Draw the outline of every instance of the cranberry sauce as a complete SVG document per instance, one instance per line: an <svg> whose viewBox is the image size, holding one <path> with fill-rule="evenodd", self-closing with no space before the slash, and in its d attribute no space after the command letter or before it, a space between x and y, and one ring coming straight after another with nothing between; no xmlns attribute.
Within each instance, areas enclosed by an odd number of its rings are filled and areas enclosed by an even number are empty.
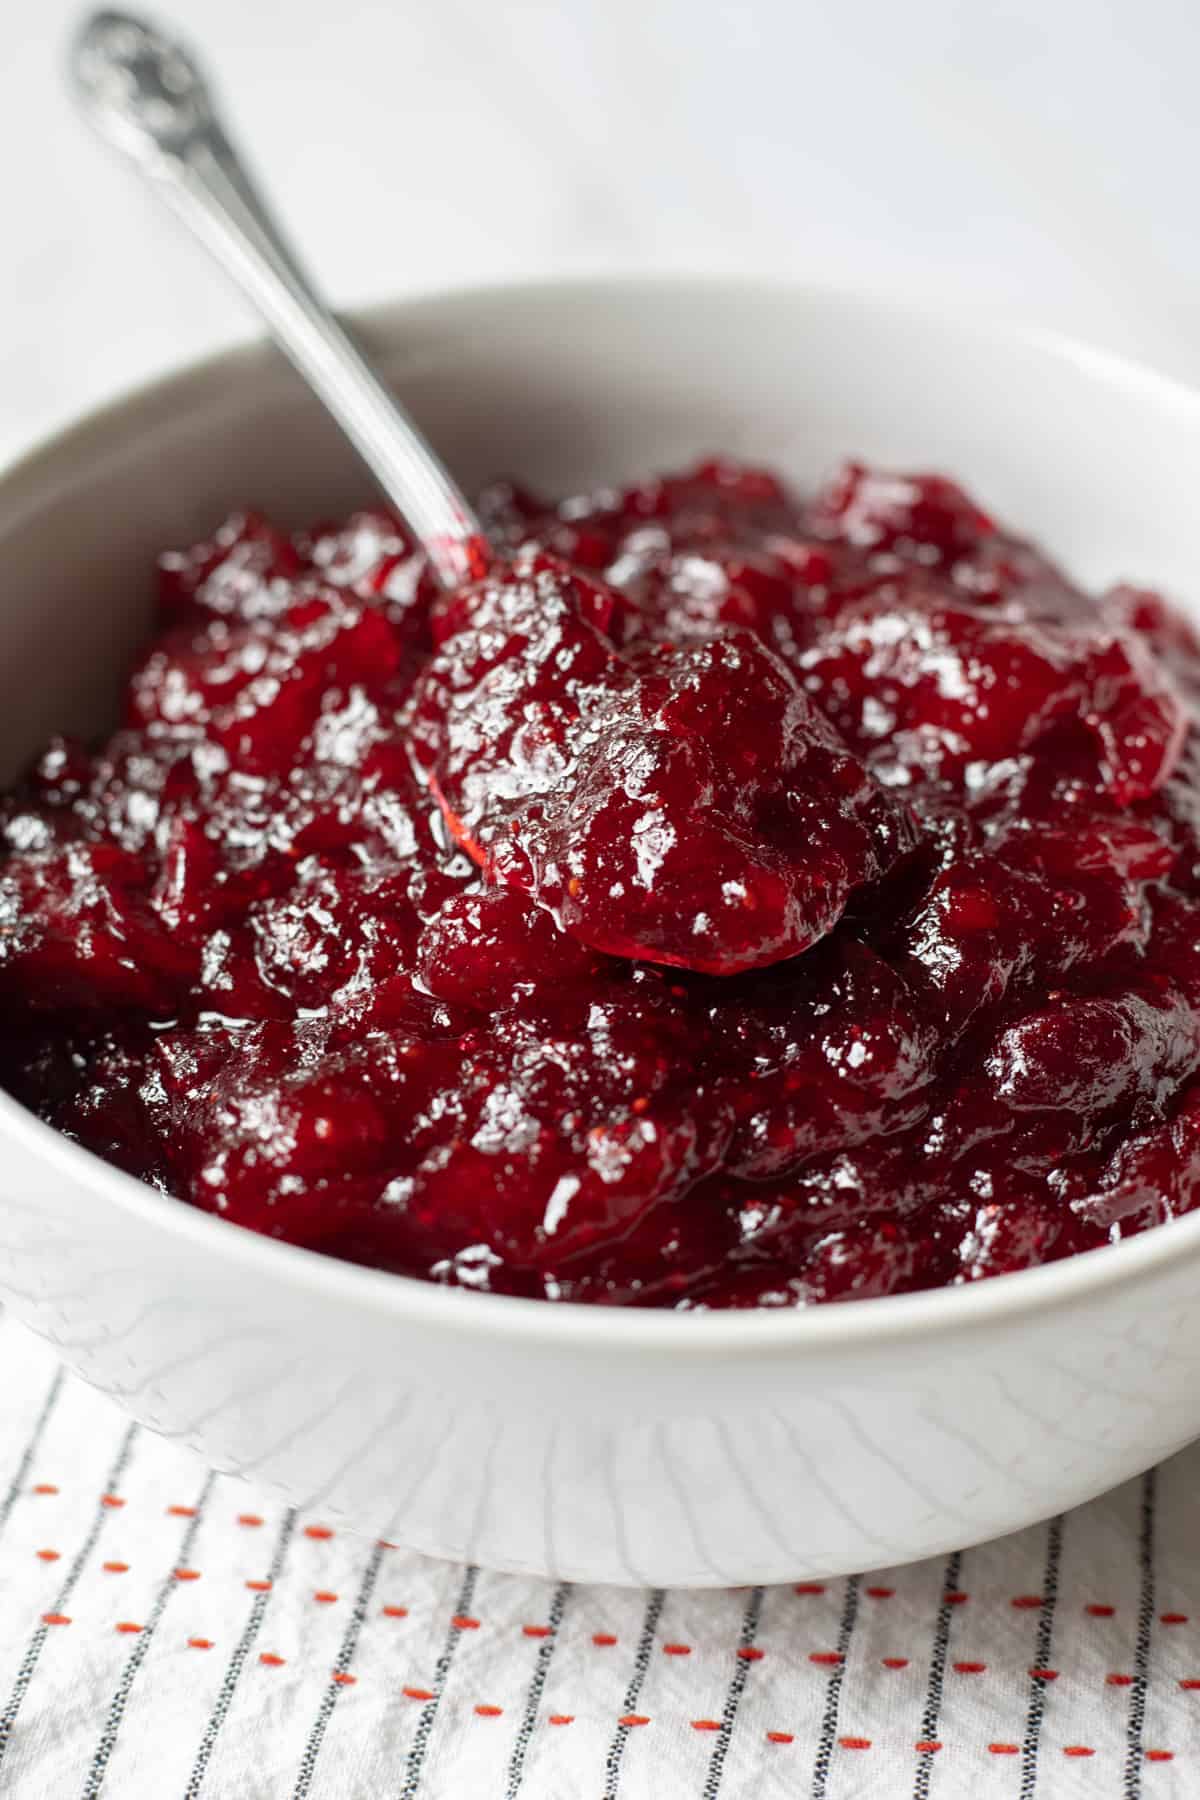
<svg viewBox="0 0 1200 1800"><path fill-rule="evenodd" d="M489 578L444 597L400 524L375 512L289 538L251 513L233 518L208 542L160 559L158 629L128 679L121 728L99 749L56 739L0 807L0 1078L22 1101L67 1135L160 1189L248 1228L372 1266L510 1294L680 1307L797 1305L971 1281L1103 1244L1190 1209L1200 1191L1200 648L1156 594L1120 587L1097 601L945 479L845 467L814 501L798 502L770 473L713 460L689 472L550 505L508 485L482 496L497 559Z"/></svg>

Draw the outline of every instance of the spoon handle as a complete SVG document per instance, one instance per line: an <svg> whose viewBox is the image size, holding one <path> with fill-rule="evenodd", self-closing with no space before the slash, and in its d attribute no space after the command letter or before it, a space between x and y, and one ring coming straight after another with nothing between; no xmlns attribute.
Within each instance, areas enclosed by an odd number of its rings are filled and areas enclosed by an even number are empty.
<svg viewBox="0 0 1200 1800"><path fill-rule="evenodd" d="M449 588L484 572L488 546L472 508L412 421L319 298L271 216L218 118L205 80L189 54L149 25L128 15L103 10L86 21L73 46L70 71L81 108L93 126L145 176L261 312L275 340L330 411L426 549L438 579Z"/></svg>

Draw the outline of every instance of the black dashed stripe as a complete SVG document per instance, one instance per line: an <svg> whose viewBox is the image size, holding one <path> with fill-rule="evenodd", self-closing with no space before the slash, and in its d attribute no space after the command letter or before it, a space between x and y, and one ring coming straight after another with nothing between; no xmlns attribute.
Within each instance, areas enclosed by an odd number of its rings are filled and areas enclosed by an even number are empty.
<svg viewBox="0 0 1200 1800"><path fill-rule="evenodd" d="M665 1590L653 1588L649 1595L631 1677L624 1695L622 1714L629 1714L634 1710L648 1670L655 1636L665 1600ZM621 1768L630 1727L619 1724L606 1758L604 1800L615 1800L620 1784Z"/></svg>
<svg viewBox="0 0 1200 1800"><path fill-rule="evenodd" d="M17 1499L25 1486L46 1429L63 1387L65 1371L60 1365L52 1379L44 1401L32 1427L11 1482L0 1503L0 1531L6 1525Z"/></svg>
<svg viewBox="0 0 1200 1800"><path fill-rule="evenodd" d="M400 1800L411 1800L417 1794L442 1695L450 1672L461 1631L453 1622L453 1618L467 1614L472 1602L479 1571L477 1566L471 1565L466 1569L460 1589L455 1600L452 1618L434 1673L434 1697L424 1704L409 1755Z"/></svg>
<svg viewBox="0 0 1200 1800"><path fill-rule="evenodd" d="M296 1513L290 1510L285 1517L278 1536L268 1572L271 1588L255 1595L242 1635L230 1659L220 1691L202 1737L195 1762L183 1800L195 1800L201 1789L218 1735L231 1707L240 1674L257 1635L283 1565L296 1523Z"/></svg>
<svg viewBox="0 0 1200 1800"><path fill-rule="evenodd" d="M35 1673L42 1649L51 1627L43 1621L35 1630L17 1674L9 1700L0 1719L0 1761L6 1753L19 1710ZM97 1505L92 1523L81 1547L77 1553L49 1611L61 1612L69 1600L100 1536L109 1513L102 1499ZM137 1425L130 1425L124 1433L115 1459L106 1476L104 1493L108 1494L117 1488L128 1465L138 1432Z"/></svg>
<svg viewBox="0 0 1200 1800"><path fill-rule="evenodd" d="M840 1699L845 1677L845 1666L850 1644L857 1619L861 1576L847 1577L836 1648L839 1659L829 1675L825 1706L813 1771L812 1800L821 1800L825 1797L840 1709Z"/></svg>
<svg viewBox="0 0 1200 1800"><path fill-rule="evenodd" d="M748 1680L752 1663L747 1657L739 1656L736 1660L723 1711L720 1729L714 1743L706 1781L702 1793L702 1800L715 1800L719 1790L740 1702ZM763 1587L755 1587L752 1592L743 1616L739 1645L740 1651L754 1646L764 1595Z"/></svg>
<svg viewBox="0 0 1200 1800"><path fill-rule="evenodd" d="M176 1558L157 1594L149 1616L136 1640L111 1703L108 1718L82 1791L81 1800L94 1800L102 1785L137 1674L149 1650L152 1639L172 1593L179 1586L174 1569L187 1566L216 1477L210 1472L203 1485L194 1510L181 1540Z"/></svg>
<svg viewBox="0 0 1200 1800"><path fill-rule="evenodd" d="M344 1635L334 1669L334 1675L345 1675L351 1664L378 1576L385 1549L381 1542L376 1544L366 1566ZM325 1733L343 1686L334 1678L328 1684L312 1726L297 1778L292 1800L303 1800L309 1791Z"/></svg>
<svg viewBox="0 0 1200 1800"><path fill-rule="evenodd" d="M1157 1470L1151 1469L1143 1476L1139 1544L1140 1592L1137 1635L1134 1659L1134 1678L1130 1688L1124 1785L1125 1800L1138 1800L1142 1792L1143 1742L1155 1603L1155 1516L1157 1497Z"/></svg>
<svg viewBox="0 0 1200 1800"><path fill-rule="evenodd" d="M1034 1668L1047 1668L1052 1652L1054 1622L1058 1596L1058 1584L1064 1522L1061 1515L1050 1522L1047 1529L1047 1542L1042 1584L1042 1605L1039 1615L1034 1652ZM1047 1683L1031 1675L1026 1724L1022 1748L1020 1800L1032 1800L1038 1781L1038 1763L1041 1735L1047 1699Z"/></svg>
<svg viewBox="0 0 1200 1800"><path fill-rule="evenodd" d="M955 1552L948 1560L943 1575L943 1592L935 1622L926 1693L926 1699L920 1723L920 1743L935 1741L939 1724L950 1635L952 1614L955 1609L945 1596L957 1590L961 1576L962 1552ZM919 1751L914 1788L914 1800L928 1800L935 1753Z"/></svg>
<svg viewBox="0 0 1200 1800"><path fill-rule="evenodd" d="M507 1775L505 1800L513 1800L522 1787L527 1754L570 1592L570 1584L562 1583L555 1589L546 1619L552 1633L540 1643L526 1699L522 1722L515 1741Z"/></svg>

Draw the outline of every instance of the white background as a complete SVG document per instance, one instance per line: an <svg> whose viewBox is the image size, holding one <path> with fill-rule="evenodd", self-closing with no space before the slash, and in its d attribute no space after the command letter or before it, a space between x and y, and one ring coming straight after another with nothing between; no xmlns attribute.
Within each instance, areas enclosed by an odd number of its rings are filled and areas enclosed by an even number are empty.
<svg viewBox="0 0 1200 1800"><path fill-rule="evenodd" d="M584 268L687 267L793 271L943 295L1044 320L1200 377L1200 7L1188 0L616 0L176 0L175 17L218 72L231 117L309 262L338 305L483 278ZM251 328L241 304L72 115L59 74L77 7L66 0L4 0L0 85L1 211L5 257L0 340L0 455L7 455L96 399Z"/></svg>

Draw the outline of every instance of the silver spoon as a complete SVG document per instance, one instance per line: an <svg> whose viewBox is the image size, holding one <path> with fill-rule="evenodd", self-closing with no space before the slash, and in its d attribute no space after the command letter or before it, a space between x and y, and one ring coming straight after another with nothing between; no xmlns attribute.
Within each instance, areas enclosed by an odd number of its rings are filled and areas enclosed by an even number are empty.
<svg viewBox="0 0 1200 1800"><path fill-rule="evenodd" d="M136 17L102 10L83 24L69 57L72 83L83 113L98 132L125 155L212 254L262 314L273 337L330 412L423 545L441 583L449 588L483 572L487 558L487 540L471 507L422 434L315 293L257 191L218 118L203 76L185 49Z"/></svg>

